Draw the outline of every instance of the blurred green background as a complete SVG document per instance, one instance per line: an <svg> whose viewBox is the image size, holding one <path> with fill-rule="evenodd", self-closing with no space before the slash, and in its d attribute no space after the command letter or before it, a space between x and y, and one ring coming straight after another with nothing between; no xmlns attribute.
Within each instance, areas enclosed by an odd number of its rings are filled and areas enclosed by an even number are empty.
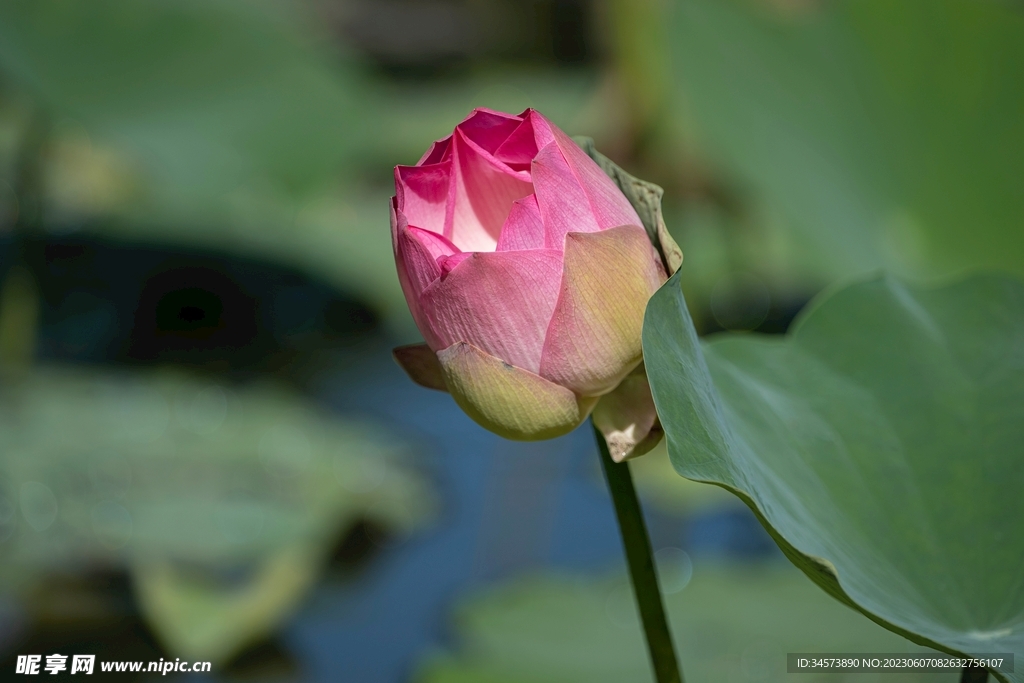
<svg viewBox="0 0 1024 683"><path fill-rule="evenodd" d="M390 362L391 345L417 339L394 273L385 203L393 192L392 166L413 162L477 105L512 112L535 106L569 133L593 136L599 149L631 173L666 187L666 221L685 254L682 279L697 329L782 333L807 300L827 286L882 268L917 280L940 280L981 267L1024 274L1024 8L1009 0L98 0L11 0L0 5L0 645L4 668L25 653L94 653L105 660L211 659L216 680L500 681L645 680L638 631L632 620L614 522L586 433L535 446L503 443L471 424L447 397L412 386ZM786 565L753 517L725 492L679 479L660 450L635 463L666 581L678 588L669 608L694 680L781 681L786 650L906 650L916 647L835 603Z"/></svg>

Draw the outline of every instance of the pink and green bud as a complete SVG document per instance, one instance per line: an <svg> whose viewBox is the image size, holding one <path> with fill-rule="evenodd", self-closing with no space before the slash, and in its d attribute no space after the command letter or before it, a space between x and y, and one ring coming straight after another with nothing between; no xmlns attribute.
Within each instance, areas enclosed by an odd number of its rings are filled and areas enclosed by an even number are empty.
<svg viewBox="0 0 1024 683"><path fill-rule="evenodd" d="M476 422L506 438L525 440L552 438L572 430L589 415L600 398L613 392L642 362L641 329L647 301L666 279L666 266L637 213L619 187L583 149L539 113L530 109L516 116L478 108L447 137L434 143L417 165L395 167L396 194L391 205L392 236L399 278L410 310L427 346L396 348L396 359L419 384L448 391Z"/></svg>

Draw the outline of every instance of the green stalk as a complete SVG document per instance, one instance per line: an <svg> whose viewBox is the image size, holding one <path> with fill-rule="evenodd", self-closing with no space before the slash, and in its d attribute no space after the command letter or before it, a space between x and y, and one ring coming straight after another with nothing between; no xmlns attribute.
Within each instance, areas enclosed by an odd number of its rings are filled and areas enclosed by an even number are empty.
<svg viewBox="0 0 1024 683"><path fill-rule="evenodd" d="M594 431L603 467L617 516L634 593L640 613L656 683L683 683L683 676L677 660L674 644L667 621L647 530L628 464L613 462L602 433L594 426Z"/></svg>

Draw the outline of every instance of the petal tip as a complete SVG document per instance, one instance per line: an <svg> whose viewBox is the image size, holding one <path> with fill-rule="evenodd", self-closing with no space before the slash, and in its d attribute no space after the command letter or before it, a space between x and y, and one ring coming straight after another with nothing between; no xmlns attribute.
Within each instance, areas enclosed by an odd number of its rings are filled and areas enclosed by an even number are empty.
<svg viewBox="0 0 1024 683"><path fill-rule="evenodd" d="M443 371L437 356L425 343L395 347L392 352L393 357L397 363L415 383L426 388L447 392Z"/></svg>

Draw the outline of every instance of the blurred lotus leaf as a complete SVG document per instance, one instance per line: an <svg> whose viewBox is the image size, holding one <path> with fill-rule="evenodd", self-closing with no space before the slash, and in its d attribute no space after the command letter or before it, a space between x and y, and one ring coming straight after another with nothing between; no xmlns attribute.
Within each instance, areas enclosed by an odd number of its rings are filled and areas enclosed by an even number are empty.
<svg viewBox="0 0 1024 683"><path fill-rule="evenodd" d="M538 575L471 598L457 611L458 654L437 654L427 659L416 679L422 683L616 683L652 680L635 605L626 577L597 580L577 577ZM914 645L832 600L791 567L774 563L767 565L701 565L687 573L665 600L687 681L787 681L786 652L914 652ZM902 683L914 681L956 681L957 674L886 674L886 680ZM803 674L808 682L862 680L862 674ZM662 577L670 567L659 561Z"/></svg>
<svg viewBox="0 0 1024 683"><path fill-rule="evenodd" d="M158 0L100 0L83 5L72 0L15 1L0 7L0 71L37 97L51 119L68 118L127 152L130 160L152 176L147 192L166 193L165 202L197 199L218 201L241 186L255 183L292 191L323 182L345 164L360 141L359 84L353 73L328 52L293 4L229 0L165 2Z"/></svg>
<svg viewBox="0 0 1024 683"><path fill-rule="evenodd" d="M844 0L837 2L775 2L748 0L685 0L675 3L665 50L674 56L671 76L677 99L673 117L705 157L732 174L739 186L752 188L767 227L784 225L789 246L781 250L791 264L826 281L883 265L903 274L939 275L985 265L1024 273L1024 194L1019 189L1024 183L1024 89L1024 15L1015 4L993 0Z"/></svg>
<svg viewBox="0 0 1024 683"><path fill-rule="evenodd" d="M173 654L195 661L224 662L247 645L273 633L284 615L288 614L303 597L317 576L321 559L316 552L294 547L283 549L258 562L241 581L236 576L220 580L178 567L169 562L148 562L132 568L136 594L143 611L149 616L166 646Z"/></svg>
<svg viewBox="0 0 1024 683"><path fill-rule="evenodd" d="M184 657L222 662L255 638L265 635L293 608L316 577L331 547L358 521L367 521L394 534L407 534L428 522L436 510L432 489L408 462L408 446L376 425L329 416L295 396L269 387L230 388L177 375L114 374L43 366L22 380L0 388L0 538L5 546L0 573L8 585L25 589L49 574L75 568L127 567L134 577L141 608L167 647Z"/></svg>

